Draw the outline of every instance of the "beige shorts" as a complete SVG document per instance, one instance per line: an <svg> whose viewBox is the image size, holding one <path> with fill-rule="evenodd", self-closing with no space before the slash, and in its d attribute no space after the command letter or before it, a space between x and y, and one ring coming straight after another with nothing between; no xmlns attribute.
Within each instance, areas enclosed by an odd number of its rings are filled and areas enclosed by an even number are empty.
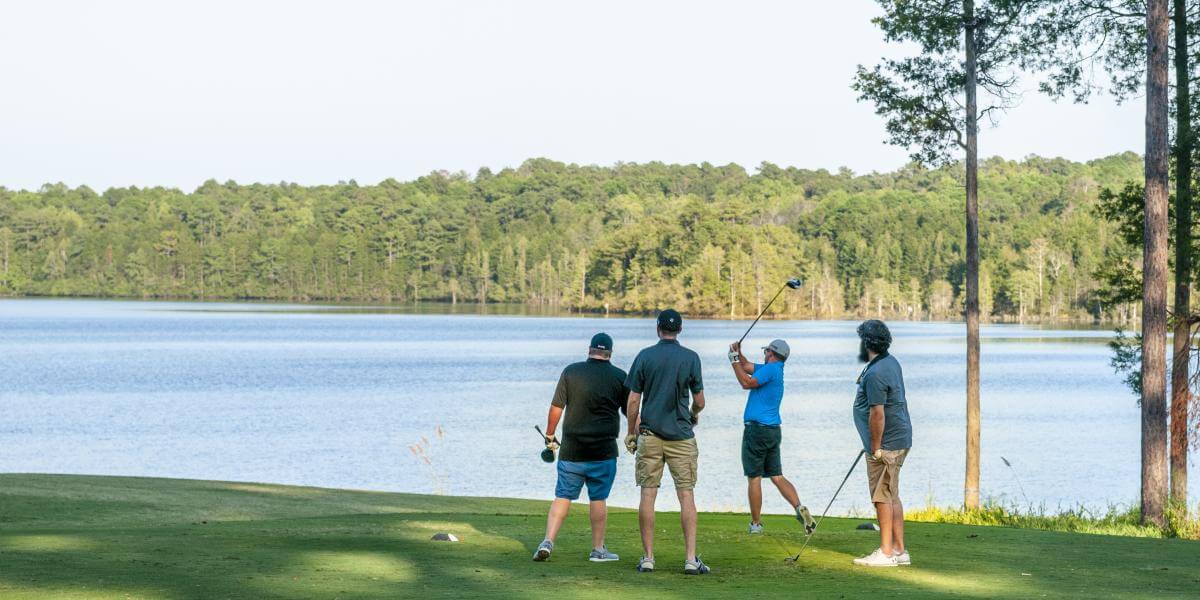
<svg viewBox="0 0 1200 600"><path fill-rule="evenodd" d="M638 436L635 472L636 482L639 487L660 487L664 465L668 467L677 490L692 490L696 484L698 460L698 448L695 438L684 440L665 440L651 434L644 433Z"/></svg>
<svg viewBox="0 0 1200 600"><path fill-rule="evenodd" d="M883 450L881 458L877 460L868 454L866 459L869 487L873 503L880 503L891 504L899 500L900 471L910 449L900 450Z"/></svg>

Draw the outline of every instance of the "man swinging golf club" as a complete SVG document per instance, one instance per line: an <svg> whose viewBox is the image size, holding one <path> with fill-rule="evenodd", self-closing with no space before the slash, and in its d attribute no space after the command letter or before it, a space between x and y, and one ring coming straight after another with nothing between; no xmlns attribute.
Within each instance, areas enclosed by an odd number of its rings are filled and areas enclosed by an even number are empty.
<svg viewBox="0 0 1200 600"><path fill-rule="evenodd" d="M855 424L867 456L868 481L872 502L876 509L881 538L879 548L867 556L854 559L856 565L875 567L890 567L912 564L904 543L903 508L899 494L899 474L912 444L912 431L906 402L903 376L900 364L888 351L892 342L890 331L880 320L868 320L858 326L857 331L860 341L859 361L867 363L858 379L853 411Z"/></svg>
<svg viewBox="0 0 1200 600"><path fill-rule="evenodd" d="M625 385L626 373L609 362L613 347L612 337L604 333L598 333L591 338L587 360L571 364L562 371L548 414L545 434L547 449L557 449L554 433L559 422L563 421L563 436L557 468L557 481L554 500L548 514L545 537L533 555L533 561L546 561L554 550L554 541L567 515L571 502L579 498L583 485L587 485L593 548L589 557L592 562L616 561L620 558L605 547L605 533L607 513L606 502L616 475L618 450L616 443L620 422L618 410L624 414L629 393Z"/></svg>
<svg viewBox="0 0 1200 600"><path fill-rule="evenodd" d="M630 391L628 406L628 428L625 444L630 453L636 453L636 481L641 490L639 509L639 526L644 552L637 566L638 572L651 572L655 567L653 548L656 499L665 464L670 470L681 508L680 515L686 550L684 573L691 575L706 574L709 570L696 553L697 514L693 491L696 483L698 451L693 429L705 404L700 358L695 352L680 345L677 338L682 328L682 317L672 308L661 312L657 318L658 343L639 352L632 365L626 384Z"/></svg>
<svg viewBox="0 0 1200 600"><path fill-rule="evenodd" d="M759 534L763 532L761 517L763 476L769 478L784 498L793 508L797 518L803 525L807 534L811 534L815 525L808 508L802 505L795 488L782 474L780 447L781 443L781 419L779 410L784 392L784 367L790 352L787 342L777 338L763 349L764 359L762 364L751 363L741 351L741 341L730 345L729 358L735 375L741 387L749 391L743 416L744 426L742 441L741 457L744 474L748 479L748 497L751 511L750 534Z"/></svg>

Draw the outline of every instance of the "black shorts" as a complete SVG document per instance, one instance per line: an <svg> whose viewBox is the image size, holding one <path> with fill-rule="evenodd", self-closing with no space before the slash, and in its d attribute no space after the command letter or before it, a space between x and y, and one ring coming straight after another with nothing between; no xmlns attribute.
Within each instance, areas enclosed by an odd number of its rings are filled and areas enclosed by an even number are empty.
<svg viewBox="0 0 1200 600"><path fill-rule="evenodd" d="M741 456L744 473L746 477L772 477L782 475L782 470L780 453L781 437L781 427L764 425L754 422L747 422L743 432Z"/></svg>

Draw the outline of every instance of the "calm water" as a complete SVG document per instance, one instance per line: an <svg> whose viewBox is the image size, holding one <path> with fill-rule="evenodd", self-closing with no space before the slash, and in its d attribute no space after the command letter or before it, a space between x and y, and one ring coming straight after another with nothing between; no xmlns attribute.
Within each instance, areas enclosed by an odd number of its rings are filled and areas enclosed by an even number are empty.
<svg viewBox="0 0 1200 600"><path fill-rule="evenodd" d="M0 471L140 475L271 482L428 493L548 498L553 491L553 467L541 463L534 424L544 424L546 409L561 367L583 357L588 337L602 329L615 337L614 363L626 369L638 349L655 341L650 319L357 313L300 306L60 300L1 300L0 319ZM983 331L982 483L985 496L1026 504L1012 473L1001 463L1001 455L1012 461L1031 503L1048 507L1133 503L1138 495L1139 413L1135 400L1108 367L1107 332L988 326ZM761 322L747 345L784 336L792 345L784 407L784 468L809 506L823 506L856 454L858 442L849 415L858 365L853 322ZM910 505L961 502L964 429L962 325L896 322L894 351L905 370L916 443L904 472L903 489ZM724 359L725 347L742 333L745 321L686 321L682 341L703 356L708 405L698 432L701 460L697 499L703 510L742 509L745 491L738 455L743 398ZM834 510L841 512L866 509L864 471L860 466ZM636 505L631 456L622 455L613 503ZM428 464L410 451L423 438L429 441ZM769 493L766 508L783 512L787 505ZM664 509L677 506L669 492L659 499Z"/></svg>

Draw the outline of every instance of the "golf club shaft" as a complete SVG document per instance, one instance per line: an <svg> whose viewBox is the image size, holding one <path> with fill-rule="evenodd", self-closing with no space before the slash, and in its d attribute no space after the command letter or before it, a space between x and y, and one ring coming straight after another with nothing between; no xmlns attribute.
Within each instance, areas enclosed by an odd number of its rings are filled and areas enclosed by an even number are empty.
<svg viewBox="0 0 1200 600"><path fill-rule="evenodd" d="M773 303L782 293L788 286L785 284L760 312L758 315L740 339L739 339L738 343L740 346L741 343Z"/></svg>
<svg viewBox="0 0 1200 600"><path fill-rule="evenodd" d="M860 451L848 472L830 500L826 507L816 522L813 530L814 535L817 529L846 483L865 453L865 449ZM793 562L797 561L800 556L811 540L813 534L809 534L806 539L804 544L799 551L791 560Z"/></svg>

